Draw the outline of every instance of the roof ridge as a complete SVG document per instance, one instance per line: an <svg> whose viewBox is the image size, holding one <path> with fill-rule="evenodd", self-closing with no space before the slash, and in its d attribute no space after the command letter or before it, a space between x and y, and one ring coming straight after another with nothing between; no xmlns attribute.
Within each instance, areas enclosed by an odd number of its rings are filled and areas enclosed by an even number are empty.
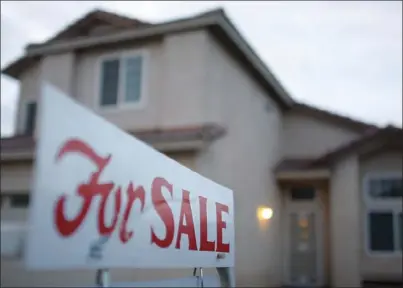
<svg viewBox="0 0 403 288"><path fill-rule="evenodd" d="M120 14L103 9L94 9L96 10L92 10L96 13L94 14L98 14L102 16L113 17L117 19L124 19L128 21L131 21L149 25L152 25L152 23L147 21L141 20L140 19L136 17L137 18L130 17L123 14Z"/></svg>

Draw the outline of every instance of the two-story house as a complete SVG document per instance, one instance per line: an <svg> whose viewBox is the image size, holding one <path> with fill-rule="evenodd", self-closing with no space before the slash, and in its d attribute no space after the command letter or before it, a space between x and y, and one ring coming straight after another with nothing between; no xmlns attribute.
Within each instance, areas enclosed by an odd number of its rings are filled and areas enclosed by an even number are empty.
<svg viewBox="0 0 403 288"><path fill-rule="evenodd" d="M236 286L311 286L358 287L369 281L402 282L402 155L403 131L393 127L380 128L295 102L245 41L221 9L188 18L160 24L147 23L102 11L91 12L44 43L28 45L24 55L3 69L3 73L19 81L20 87L15 136L1 140L1 225L24 225L30 193L30 180L34 158L36 117L40 112L39 94L42 81L51 83L93 111L127 132L133 134L184 165L217 182L233 189L235 198L236 254ZM94 271L32 272L24 270L22 259L1 259L1 286L70 285L93 285ZM188 276L193 272L186 270L146 270L116 269L111 272L114 281L124 282ZM272 208L273 217L268 220L257 216L260 207Z"/></svg>

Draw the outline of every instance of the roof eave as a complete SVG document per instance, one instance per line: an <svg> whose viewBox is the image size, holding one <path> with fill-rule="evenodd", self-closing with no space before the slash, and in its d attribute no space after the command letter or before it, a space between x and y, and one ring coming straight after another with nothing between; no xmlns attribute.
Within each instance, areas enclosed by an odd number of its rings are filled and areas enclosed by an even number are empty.
<svg viewBox="0 0 403 288"><path fill-rule="evenodd" d="M354 154L362 155L368 153L377 149L377 147L389 148L392 147L397 147L401 148L403 144L403 130L398 128L392 127L386 127L371 131L367 134L340 147L323 155L322 155L312 162L312 165L332 165L343 159L349 155Z"/></svg>
<svg viewBox="0 0 403 288"><path fill-rule="evenodd" d="M187 126L168 129L152 129L132 131L125 131L129 134L160 151L199 151L213 142L218 140L226 134L226 128L220 125L213 123L208 123L198 126ZM33 157L35 149L35 139L30 135L20 135L16 136L1 138L0 145L1 151L0 155L1 161L25 160L30 159Z"/></svg>
<svg viewBox="0 0 403 288"><path fill-rule="evenodd" d="M178 32L203 28L207 26L216 24L216 15L214 14L198 18L173 21L171 22L159 24L139 29L131 29L127 31L118 32L113 34L88 37L81 37L68 41L57 41L53 43L45 44L37 44L28 46L26 50L26 56L43 56L43 55L59 53L67 51L90 48L107 44L114 42L121 42L129 40L133 40L142 39L155 36Z"/></svg>
<svg viewBox="0 0 403 288"><path fill-rule="evenodd" d="M8 65L3 69L2 68L1 73L10 77L16 80L19 80L20 75L25 71L27 67L29 67L35 63L41 58L37 56L35 57L29 57L23 56Z"/></svg>
<svg viewBox="0 0 403 288"><path fill-rule="evenodd" d="M275 176L278 181L285 181L306 180L317 180L321 179L326 180L330 178L331 177L331 173L330 169L326 168L321 168L323 169L312 169L298 170L294 170L278 172L275 173Z"/></svg>
<svg viewBox="0 0 403 288"><path fill-rule="evenodd" d="M295 102L292 106L290 112L294 111L310 115L316 118L324 119L337 125L341 125L353 131L360 133L366 133L369 131L378 129L378 127L372 124L368 123L345 116L338 114L309 105Z"/></svg>

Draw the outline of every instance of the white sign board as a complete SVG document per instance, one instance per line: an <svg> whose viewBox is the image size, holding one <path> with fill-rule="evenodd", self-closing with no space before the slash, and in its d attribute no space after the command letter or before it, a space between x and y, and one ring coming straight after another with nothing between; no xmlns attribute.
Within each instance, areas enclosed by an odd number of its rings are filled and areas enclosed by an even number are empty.
<svg viewBox="0 0 403 288"><path fill-rule="evenodd" d="M49 85L43 85L40 103L40 116L33 186L33 194L30 212L26 259L27 267L33 269L62 269L136 267L149 268L200 267L234 267L234 208L232 191L203 177L162 154L76 103L67 96Z"/></svg>

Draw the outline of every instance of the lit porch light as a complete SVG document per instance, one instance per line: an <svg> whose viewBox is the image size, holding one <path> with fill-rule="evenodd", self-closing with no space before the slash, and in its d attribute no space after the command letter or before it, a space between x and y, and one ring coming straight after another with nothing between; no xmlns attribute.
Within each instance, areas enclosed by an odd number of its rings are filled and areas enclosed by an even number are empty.
<svg viewBox="0 0 403 288"><path fill-rule="evenodd" d="M268 220L272 218L273 216L273 209L268 207L259 207L257 211L257 215L259 220Z"/></svg>

